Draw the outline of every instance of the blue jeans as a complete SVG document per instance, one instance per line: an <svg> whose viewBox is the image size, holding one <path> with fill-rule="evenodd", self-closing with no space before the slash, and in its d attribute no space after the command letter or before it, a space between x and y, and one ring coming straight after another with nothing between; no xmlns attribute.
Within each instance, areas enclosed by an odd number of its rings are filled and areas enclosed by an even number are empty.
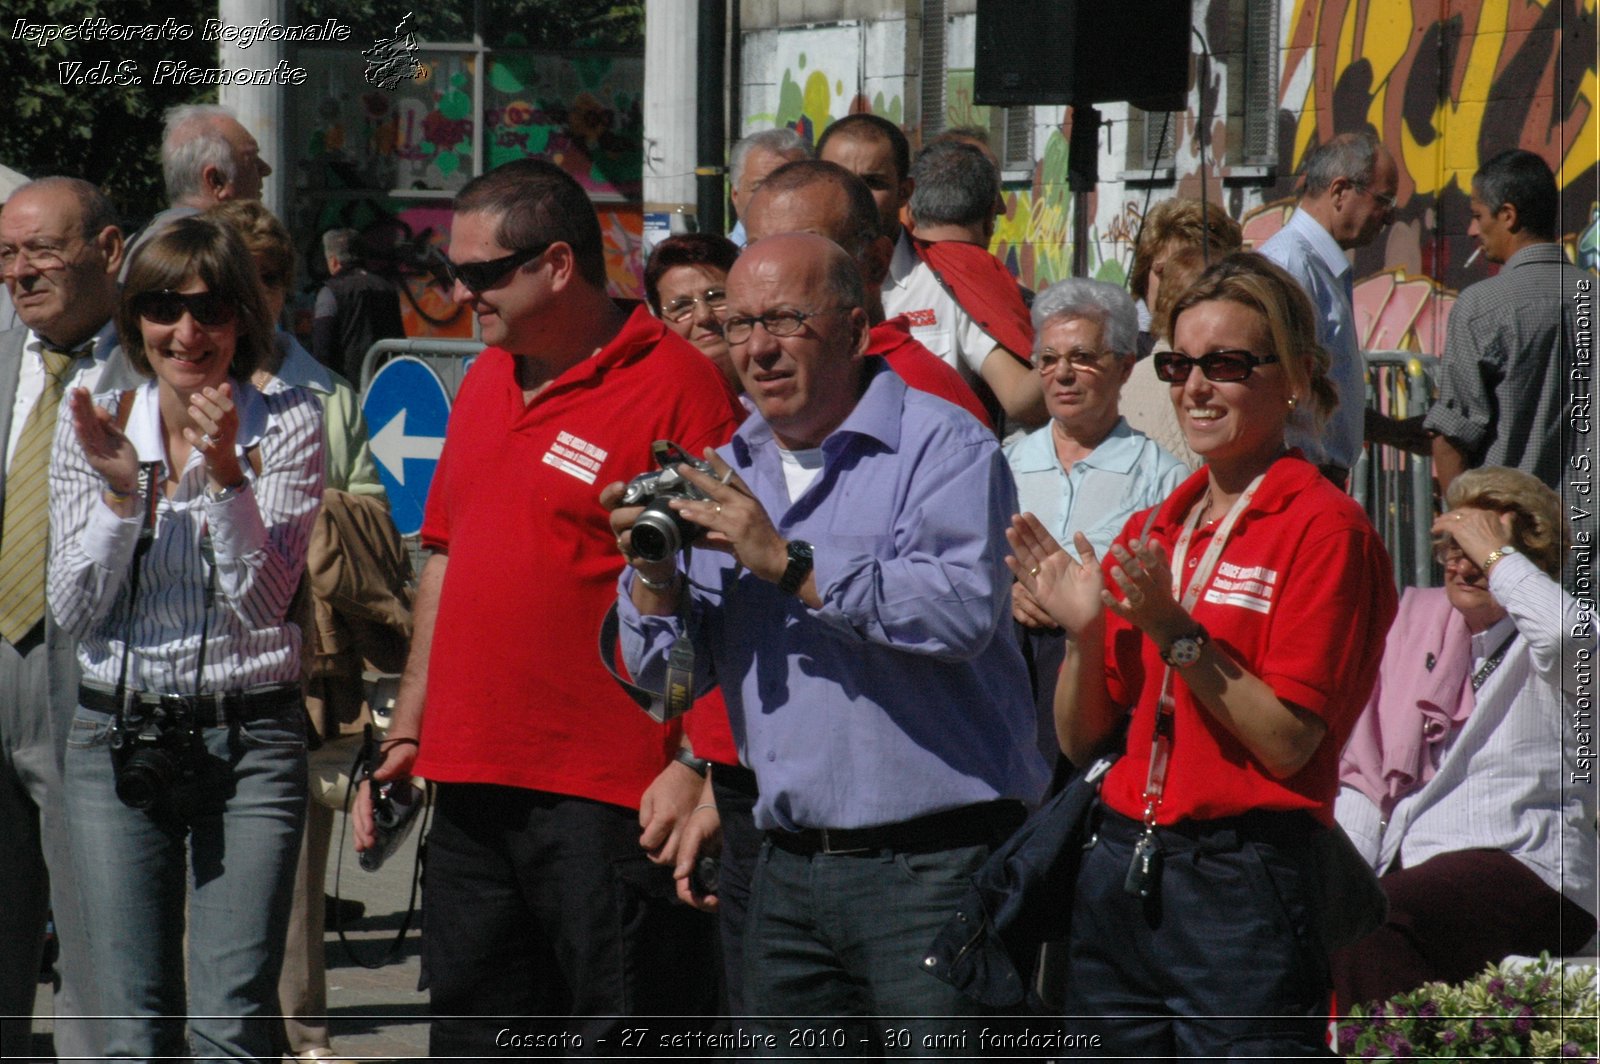
<svg viewBox="0 0 1600 1064"><path fill-rule="evenodd" d="M275 718L203 729L203 752L193 778L178 784L171 800L147 812L127 807L116 797L110 746L111 715L78 707L66 752L66 794L73 852L106 1023L105 1056L144 1059L190 1055L184 1036L185 1015L197 1059L278 1058L283 1037L276 987L281 962L307 792L304 717L298 708ZM187 908L188 958L183 957Z"/></svg>
<svg viewBox="0 0 1600 1064"><path fill-rule="evenodd" d="M769 1054L803 1056L915 1055L923 1052L924 1037L954 1036L968 1029L967 1018L986 1014L981 1006L923 970L922 961L930 945L970 887L970 876L983 864L991 848L981 845L922 853L883 850L852 854L795 855L766 841L760 852L745 929L744 1004L750 1015L749 1028L778 1040ZM906 1032L905 1042L885 1041L885 1031Z"/></svg>

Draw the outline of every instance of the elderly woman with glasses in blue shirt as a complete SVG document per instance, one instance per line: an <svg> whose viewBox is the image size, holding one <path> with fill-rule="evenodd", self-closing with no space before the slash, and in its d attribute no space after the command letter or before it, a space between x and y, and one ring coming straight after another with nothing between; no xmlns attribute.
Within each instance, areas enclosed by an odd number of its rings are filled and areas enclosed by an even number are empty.
<svg viewBox="0 0 1600 1064"><path fill-rule="evenodd" d="M1158 504L1189 474L1187 468L1150 438L1130 426L1119 410L1119 398L1133 368L1138 331L1136 307L1127 293L1113 284L1071 277L1038 293L1031 310L1036 338L1031 360L1041 384L1049 419L1044 426L1011 441L1004 450L1016 482L1021 511L1033 514L1058 542L1071 543L1076 532L1084 533L1097 552L1104 552L1133 512ZM1040 745L1051 764L1057 760L1052 710L1056 678L1064 651L1065 634L1020 583L1013 586L1013 615L1028 664L1040 713Z"/></svg>

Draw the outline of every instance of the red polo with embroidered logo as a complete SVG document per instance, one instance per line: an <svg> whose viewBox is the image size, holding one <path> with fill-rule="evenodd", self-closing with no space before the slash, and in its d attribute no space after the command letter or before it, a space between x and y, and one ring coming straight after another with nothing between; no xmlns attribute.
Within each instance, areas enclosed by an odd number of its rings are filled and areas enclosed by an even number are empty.
<svg viewBox="0 0 1600 1064"><path fill-rule="evenodd" d="M490 347L477 357L457 396L428 500L422 534L424 545L449 555L435 626L417 773L438 781L498 784L583 797L633 808L678 746L681 724L657 725L626 696L600 663L597 646L600 621L614 599L622 561L598 494L606 484L655 468L650 446L657 438L674 440L695 456L730 439L742 412L711 362L640 307L609 346L567 370L529 404L514 377L512 354Z"/></svg>

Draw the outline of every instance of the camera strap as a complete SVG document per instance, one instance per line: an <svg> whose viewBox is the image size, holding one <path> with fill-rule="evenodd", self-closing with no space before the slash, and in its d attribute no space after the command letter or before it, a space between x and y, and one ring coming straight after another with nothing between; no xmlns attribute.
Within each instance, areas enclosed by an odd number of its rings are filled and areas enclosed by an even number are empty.
<svg viewBox="0 0 1600 1064"><path fill-rule="evenodd" d="M123 714L131 703L134 693L128 690L127 681L135 616L134 608L136 601L143 559L153 543L159 500L156 491L158 483L157 479L162 462L140 463L139 470L140 493L145 501L140 528L132 558L127 599L124 644L115 696L119 709L116 725L117 731L121 730ZM123 396L123 407L129 406L129 395Z"/></svg>
<svg viewBox="0 0 1600 1064"><path fill-rule="evenodd" d="M694 667L695 653L692 639L686 630L677 636L668 655L664 691L657 692L641 687L622 675L616 666L620 627L619 607L614 601L604 616L600 630L599 651L602 663L628 696L656 722L665 723L679 717L692 706L694 698ZM686 622L688 614L688 579L685 573L683 590L679 598L678 613ZM686 569L690 553L686 548L684 552Z"/></svg>

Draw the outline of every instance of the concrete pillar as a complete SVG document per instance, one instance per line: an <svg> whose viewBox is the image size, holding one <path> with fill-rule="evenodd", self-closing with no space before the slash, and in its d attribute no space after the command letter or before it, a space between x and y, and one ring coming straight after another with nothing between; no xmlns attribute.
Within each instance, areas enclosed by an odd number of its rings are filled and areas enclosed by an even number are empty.
<svg viewBox="0 0 1600 1064"><path fill-rule="evenodd" d="M287 218L290 182L287 142L287 94L293 89L279 85L257 86L221 85L219 89L219 102L234 111L241 123L258 141L261 156L274 171L263 184L262 202L280 218ZM253 42L247 50L225 40L218 43L218 65L227 70L249 69L269 70L288 57L285 42L265 40ZM225 25L259 24L264 17L273 26L286 26L289 13L289 0L219 0L218 16Z"/></svg>
<svg viewBox="0 0 1600 1064"><path fill-rule="evenodd" d="M697 139L696 94L699 3L695 0L652 0L646 6L644 91L643 104L644 140L643 195L644 211L691 214L696 210L697 194L695 172Z"/></svg>

